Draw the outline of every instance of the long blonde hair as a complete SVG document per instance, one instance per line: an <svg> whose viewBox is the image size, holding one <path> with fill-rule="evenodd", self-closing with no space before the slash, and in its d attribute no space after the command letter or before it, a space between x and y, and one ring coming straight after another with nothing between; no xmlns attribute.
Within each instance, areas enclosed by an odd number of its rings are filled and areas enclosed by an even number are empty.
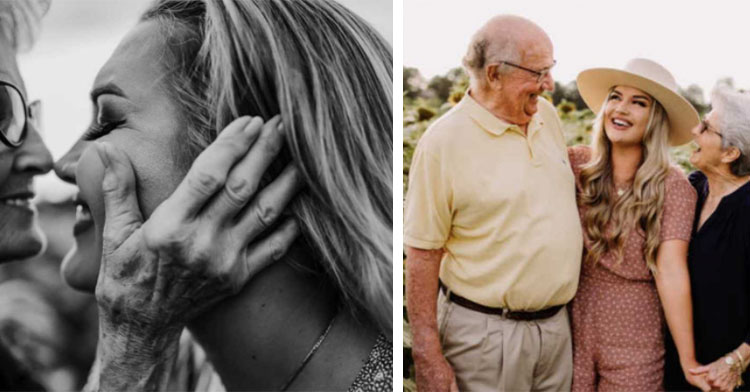
<svg viewBox="0 0 750 392"><path fill-rule="evenodd" d="M329 278L338 289L345 305L376 323L382 332L389 334L392 328L392 147L392 53L389 45L370 25L343 6L328 0L261 0L229 1L207 0L206 5L206 39L204 47L212 67L213 107L217 108L216 128L220 129L239 115L260 115L266 118L281 113L290 158L302 172L308 187L291 208L301 227L304 236Z"/></svg>
<svg viewBox="0 0 750 392"><path fill-rule="evenodd" d="M158 0L142 19L159 19L169 43L166 61L169 69L170 90L182 104L189 125L186 151L178 151L188 163L216 137L216 132L238 116L247 115L260 116L267 120L280 113L287 143L270 174L277 174L291 159L301 171L308 186L289 208L300 225L305 241L318 265L337 289L344 305L354 313L374 323L389 337L392 330L392 235L393 217L392 54L390 46L369 24L345 7L331 0L282 0L204 1Z"/></svg>
<svg viewBox="0 0 750 392"><path fill-rule="evenodd" d="M669 148L668 138L669 132L669 125L666 113L658 101L653 100L650 116L642 142L642 159L636 172L632 187L621 196L616 198L611 157L612 145L604 129L606 102L610 98L609 93L594 122L591 159L582 169L580 176L582 190L578 196L579 205L589 207L583 217L584 230L590 241L590 247L587 251L586 262L596 263L612 250L618 260L622 260L624 243L631 231L640 229L646 237L643 249L644 258L651 272L656 274L656 256L660 241L661 219L664 200L665 181L670 169Z"/></svg>

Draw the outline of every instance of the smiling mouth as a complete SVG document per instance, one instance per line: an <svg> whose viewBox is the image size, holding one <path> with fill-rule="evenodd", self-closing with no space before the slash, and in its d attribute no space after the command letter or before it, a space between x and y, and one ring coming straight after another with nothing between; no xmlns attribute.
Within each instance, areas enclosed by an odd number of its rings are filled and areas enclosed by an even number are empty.
<svg viewBox="0 0 750 392"><path fill-rule="evenodd" d="M630 128L633 124L630 122L626 120L618 118L613 118L610 122L614 125L616 129L621 130L625 130Z"/></svg>
<svg viewBox="0 0 750 392"><path fill-rule="evenodd" d="M32 205L31 200L34 196L34 192L29 192L28 191L8 195L0 197L0 205L5 205L22 209L27 210L32 210Z"/></svg>

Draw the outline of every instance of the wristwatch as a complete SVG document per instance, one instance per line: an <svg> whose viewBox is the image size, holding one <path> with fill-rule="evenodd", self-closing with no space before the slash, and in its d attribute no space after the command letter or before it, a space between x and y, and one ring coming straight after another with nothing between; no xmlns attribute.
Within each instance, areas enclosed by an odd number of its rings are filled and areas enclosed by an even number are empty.
<svg viewBox="0 0 750 392"><path fill-rule="evenodd" d="M741 374L741 369L742 365L730 354L730 355L725 356L724 361L727 365L729 365L731 370L740 372Z"/></svg>

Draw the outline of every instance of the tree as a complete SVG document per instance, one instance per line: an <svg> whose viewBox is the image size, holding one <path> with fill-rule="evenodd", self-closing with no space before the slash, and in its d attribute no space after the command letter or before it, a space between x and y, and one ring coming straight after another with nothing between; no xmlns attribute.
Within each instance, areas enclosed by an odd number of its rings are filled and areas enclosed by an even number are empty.
<svg viewBox="0 0 750 392"><path fill-rule="evenodd" d="M708 109L708 105L706 104L703 91L701 87L695 84L691 84L685 89L679 88L678 93L691 103L698 112L702 115L706 113Z"/></svg>
<svg viewBox="0 0 750 392"><path fill-rule="evenodd" d="M447 77L438 75L434 77L429 81L428 86L428 90L437 98L442 102L446 101L450 95L453 85L453 81Z"/></svg>
<svg viewBox="0 0 750 392"><path fill-rule="evenodd" d="M421 74L419 73L418 69L409 67L403 67L403 90L404 98L415 99L420 95L422 91L419 86L419 82L422 78Z"/></svg>

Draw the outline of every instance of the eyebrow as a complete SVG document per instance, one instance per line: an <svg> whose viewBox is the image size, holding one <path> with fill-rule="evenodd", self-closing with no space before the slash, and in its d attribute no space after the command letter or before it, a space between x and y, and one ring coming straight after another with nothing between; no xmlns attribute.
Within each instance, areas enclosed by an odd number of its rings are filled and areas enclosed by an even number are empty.
<svg viewBox="0 0 750 392"><path fill-rule="evenodd" d="M635 95L631 98L637 99L639 99L638 98L647 100L649 102L653 101L652 100L649 96L643 95ZM622 96L624 94L614 89L613 88L612 92Z"/></svg>
<svg viewBox="0 0 750 392"><path fill-rule="evenodd" d="M90 92L90 98L92 102L96 103L98 97L105 94L109 94L119 96L127 99L127 96L120 87L113 83L108 83L102 86L96 87Z"/></svg>

